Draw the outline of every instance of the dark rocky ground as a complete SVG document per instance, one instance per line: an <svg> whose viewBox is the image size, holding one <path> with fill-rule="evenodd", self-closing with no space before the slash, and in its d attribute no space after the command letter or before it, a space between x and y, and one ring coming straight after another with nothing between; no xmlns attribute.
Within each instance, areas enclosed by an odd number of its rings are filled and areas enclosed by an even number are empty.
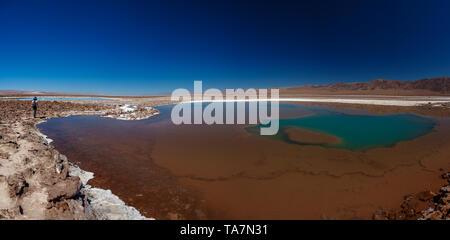
<svg viewBox="0 0 450 240"><path fill-rule="evenodd" d="M450 173L444 173L441 177L447 181L447 185L441 187L438 193L435 193L431 191L425 191L418 193L405 196L405 198L399 209L386 211L380 210L373 215L373 219L378 220L418 220L416 219L425 220L450 220Z"/></svg>

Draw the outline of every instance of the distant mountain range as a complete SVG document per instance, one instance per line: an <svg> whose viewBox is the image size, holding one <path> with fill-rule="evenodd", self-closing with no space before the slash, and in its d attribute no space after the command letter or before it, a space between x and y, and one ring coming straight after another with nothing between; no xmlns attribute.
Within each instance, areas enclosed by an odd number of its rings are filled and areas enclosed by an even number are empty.
<svg viewBox="0 0 450 240"><path fill-rule="evenodd" d="M31 91L13 90L0 90L0 95L3 96L8 96L25 95L41 95L50 94L52 93L48 93L39 91Z"/></svg>
<svg viewBox="0 0 450 240"><path fill-rule="evenodd" d="M57 92L53 92L35 91L13 90L0 90L0 96L8 97L21 96L90 96L92 95L78 94L73 94Z"/></svg>
<svg viewBox="0 0 450 240"><path fill-rule="evenodd" d="M450 77L437 77L435 78L430 78L413 81L385 80L387 79L376 79L369 82L363 82L345 83L341 82L327 85L309 85L290 87L286 87L280 88L280 92L285 95L294 94L362 94L385 95L431 95L450 95Z"/></svg>
<svg viewBox="0 0 450 240"><path fill-rule="evenodd" d="M283 96L308 94L315 95L374 95L423 96L450 95L450 77L437 77L435 78L430 78L413 81L387 80L385 79L376 79L369 82L362 82L346 83L342 82L325 85L308 85L288 87L280 87L280 94ZM34 91L10 90L0 90L0 96L40 96L45 95L49 96L53 95L88 96L87 94L70 94L50 92ZM103 95L91 95L94 96L105 96Z"/></svg>
<svg viewBox="0 0 450 240"><path fill-rule="evenodd" d="M137 96L117 95L110 95L88 94L67 93L55 92L33 91L15 90L0 90L0 97L20 97L24 96L28 97L37 96L62 96L83 97L119 97L117 98L124 97L135 97L133 98L140 97L162 97L165 95L153 95Z"/></svg>

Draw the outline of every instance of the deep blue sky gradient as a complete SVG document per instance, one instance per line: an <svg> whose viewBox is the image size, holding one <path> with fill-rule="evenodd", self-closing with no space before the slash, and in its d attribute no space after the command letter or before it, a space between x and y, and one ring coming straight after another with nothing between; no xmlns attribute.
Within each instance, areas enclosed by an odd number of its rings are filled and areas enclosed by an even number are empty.
<svg viewBox="0 0 450 240"><path fill-rule="evenodd" d="M450 1L396 1L392 0L364 1L199 1L94 1L42 0L36 1L0 0L0 89L14 89L106 94L141 95L167 93L178 87L193 88L193 80L203 80L204 87L229 88L271 87L310 84L323 84L341 81L369 81L376 78L403 80L414 80L427 77L450 76Z"/></svg>

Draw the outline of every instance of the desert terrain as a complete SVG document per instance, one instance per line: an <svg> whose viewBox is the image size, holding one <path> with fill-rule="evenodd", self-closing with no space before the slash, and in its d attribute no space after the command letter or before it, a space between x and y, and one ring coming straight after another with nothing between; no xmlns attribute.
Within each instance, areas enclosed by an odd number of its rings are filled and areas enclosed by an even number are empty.
<svg viewBox="0 0 450 240"><path fill-rule="evenodd" d="M110 96L65 94L6 90L0 90L0 110L0 219L146 219L134 207L128 206L110 191L91 186L87 182L95 175L79 168L52 146L51 140L38 131L35 125L48 119L77 115L98 115L125 120L138 120L147 118L158 114L158 110L152 107L175 103L170 100L170 96ZM326 105L344 109L359 109L381 114L392 113L411 113L442 118L450 118L450 78L442 78L424 79L411 82L384 80L376 80L365 83L334 84L323 86L310 85L306 86L280 88L280 101L294 102L303 104ZM435 173L437 179L434 184L446 183L446 184L405 196L404 201L398 203L398 208L384 209L373 214L373 219L448 219L450 215L450 169L442 169ZM32 118L31 102L12 99L31 96L46 97L104 97L109 99L101 101L95 100L39 101L38 118ZM290 132L293 137L305 140L305 134L315 142L335 142L339 140L307 132Z"/></svg>

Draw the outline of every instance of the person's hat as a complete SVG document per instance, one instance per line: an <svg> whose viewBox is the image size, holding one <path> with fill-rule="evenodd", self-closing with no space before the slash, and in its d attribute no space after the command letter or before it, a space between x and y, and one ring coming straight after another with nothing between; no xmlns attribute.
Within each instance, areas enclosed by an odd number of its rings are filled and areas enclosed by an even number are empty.
<svg viewBox="0 0 450 240"><path fill-rule="evenodd" d="M33 100L37 100L37 97L34 97Z"/></svg>

